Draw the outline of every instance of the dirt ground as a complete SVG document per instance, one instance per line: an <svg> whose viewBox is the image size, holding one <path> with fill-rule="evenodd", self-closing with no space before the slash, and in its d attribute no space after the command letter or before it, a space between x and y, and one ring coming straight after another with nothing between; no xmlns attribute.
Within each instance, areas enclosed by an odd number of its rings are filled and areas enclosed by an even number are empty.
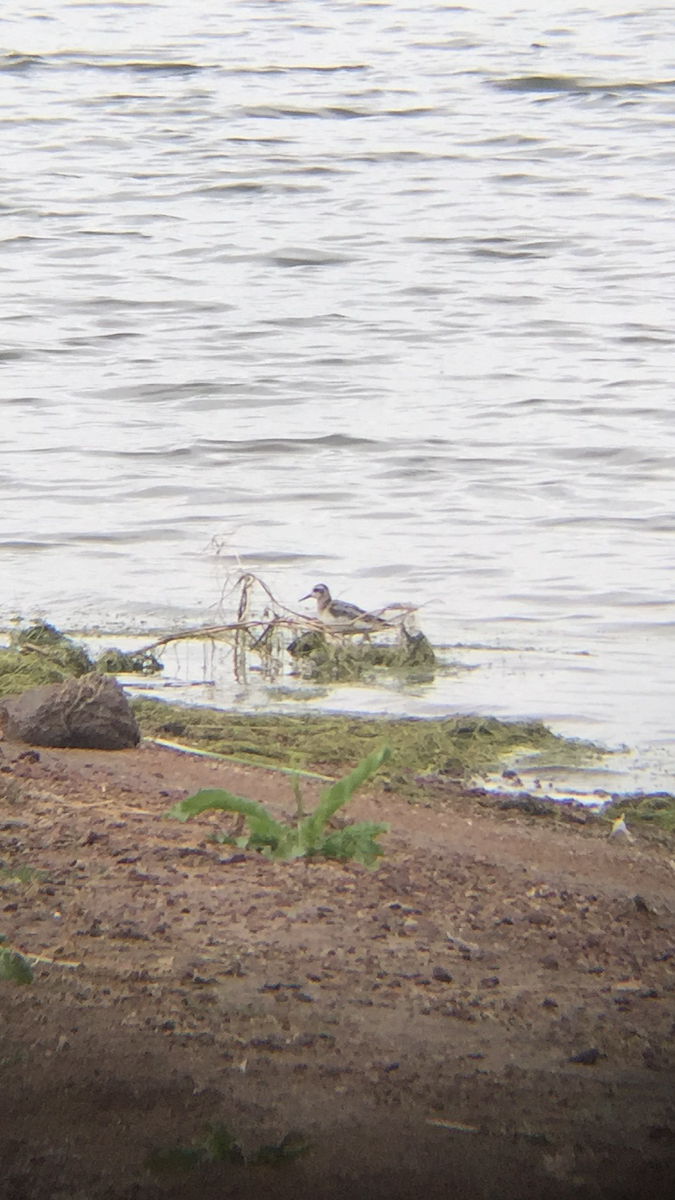
<svg viewBox="0 0 675 1200"><path fill-rule="evenodd" d="M38 957L31 986L0 982L0 1195L5 1200L207 1200L213 1197L440 1198L513 1200L672 1197L675 1193L675 865L672 848L643 840L608 839L605 827L498 811L453 784L433 790L425 807L373 790L349 804L350 816L388 821L384 858L374 873L351 863L275 863L206 839L232 819L212 814L181 824L162 816L171 805L203 786L222 786L288 814L294 806L288 779L272 771L217 762L144 743L136 750L118 752L31 750L4 741L0 747L0 932L24 954ZM201 1162L188 1171L150 1172L162 1151L198 1143L208 1125L228 1128L249 1162ZM261 1145L277 1145L291 1132L306 1140L307 1154L276 1166L251 1162ZM308 804L317 792L310 782L303 788Z"/></svg>

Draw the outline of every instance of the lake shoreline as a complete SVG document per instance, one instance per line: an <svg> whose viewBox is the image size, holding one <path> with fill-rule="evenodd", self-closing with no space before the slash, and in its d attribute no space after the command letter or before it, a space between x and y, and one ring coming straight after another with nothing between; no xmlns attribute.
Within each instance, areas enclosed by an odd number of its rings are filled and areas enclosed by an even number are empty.
<svg viewBox="0 0 675 1200"><path fill-rule="evenodd" d="M162 1163L174 1165L161 1179L163 1196L217 1198L226 1177L233 1197L343 1196L346 1179L372 1197L446 1196L449 1180L468 1198L484 1196L488 1171L508 1200L547 1194L563 1200L621 1184L626 1197L641 1198L645 1171L666 1186L675 1179L670 1079L675 1057L672 1041L672 848L638 829L633 840L612 838L602 818L557 807L555 815L500 807L495 798L447 780L416 802L370 783L344 810L345 817L388 824L377 871L349 862L274 862L209 840L232 818L208 813L182 824L164 816L172 805L197 789L220 787L263 803L280 819L294 812L293 790L287 774L161 747L145 740L133 751L35 750L3 741L0 775L2 934L34 964L35 979L29 988L0 983L0 1055L5 1063L6 1115L1 1134L9 1190L45 1200L56 1186L85 1188L92 1200L155 1200ZM235 1169L199 1155L186 1173L166 1152L200 1146L206 1124L226 1126L252 1159L260 1145L278 1146L295 1129L309 1150L272 1178L251 1165ZM303 777L302 796L310 809L324 785Z"/></svg>

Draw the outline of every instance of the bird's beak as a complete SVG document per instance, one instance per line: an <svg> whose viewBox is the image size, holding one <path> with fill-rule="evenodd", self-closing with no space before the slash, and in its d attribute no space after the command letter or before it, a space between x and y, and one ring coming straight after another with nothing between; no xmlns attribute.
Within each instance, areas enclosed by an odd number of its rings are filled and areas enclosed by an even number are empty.
<svg viewBox="0 0 675 1200"><path fill-rule="evenodd" d="M300 602L301 602L310 598L312 598L312 593L310 592L309 594L300 598Z"/></svg>

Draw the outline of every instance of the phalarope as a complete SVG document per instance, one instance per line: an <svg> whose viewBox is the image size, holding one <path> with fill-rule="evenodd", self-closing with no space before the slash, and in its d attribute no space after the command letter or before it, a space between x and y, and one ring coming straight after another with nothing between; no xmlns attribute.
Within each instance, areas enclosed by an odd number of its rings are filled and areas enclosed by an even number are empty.
<svg viewBox="0 0 675 1200"><path fill-rule="evenodd" d="M366 626L370 628L387 628L387 622L355 605L341 600L332 599L329 589L324 583L316 585L308 595L300 599L305 600L312 598L316 600L318 618L326 624L337 625Z"/></svg>

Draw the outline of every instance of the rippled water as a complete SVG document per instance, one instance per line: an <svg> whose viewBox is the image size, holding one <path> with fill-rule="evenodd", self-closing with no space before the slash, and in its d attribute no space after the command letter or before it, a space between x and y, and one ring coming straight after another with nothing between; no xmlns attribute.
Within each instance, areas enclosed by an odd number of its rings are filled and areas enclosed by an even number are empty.
<svg viewBox="0 0 675 1200"><path fill-rule="evenodd" d="M476 669L425 688L388 694L344 689L331 703L420 713L470 708L550 719L558 729L630 743L665 779L675 759L673 541L675 522L674 290L675 80L671 7L560 4L509 6L336 2L78 3L55 0L45 11L27 2L0 19L0 100L4 114L1 182L0 618L41 613L65 625L162 626L211 617L239 563L259 573L291 604L319 579L368 608L399 599L421 604L421 624L438 642L466 645L453 656Z"/></svg>

